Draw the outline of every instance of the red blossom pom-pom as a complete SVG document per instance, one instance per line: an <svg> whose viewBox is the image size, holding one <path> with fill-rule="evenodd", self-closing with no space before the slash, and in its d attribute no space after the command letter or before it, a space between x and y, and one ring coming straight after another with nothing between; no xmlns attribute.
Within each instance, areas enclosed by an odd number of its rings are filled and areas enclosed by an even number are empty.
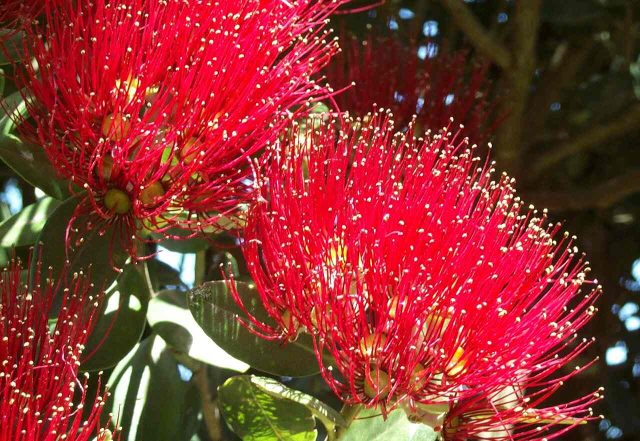
<svg viewBox="0 0 640 441"><path fill-rule="evenodd" d="M454 407L464 401L487 400L509 387L522 384L527 393L518 401L519 412L530 409L580 370L566 374L561 371L590 345L590 341L578 338L577 331L595 314L594 302L599 291L587 278L588 266L568 235L561 235L559 225L547 223L546 213L524 208L507 175L494 178L493 164L479 159L467 140L449 136L447 130L416 140L411 129L397 134L388 118L378 114L365 121L346 119L340 132L330 123L315 129L298 127L272 151L261 182L262 200L249 211L243 251L263 304L278 326L271 326L251 317L251 329L267 338L284 341L293 340L300 331L313 335L322 372L329 385L345 402L379 408L384 413L401 405L413 419L424 421L429 416L455 415ZM563 407L558 412L580 420L594 399L593 395ZM328 351L336 362L331 366L323 364L322 352Z"/></svg>
<svg viewBox="0 0 640 441"><path fill-rule="evenodd" d="M53 441L61 439L73 441L110 440L111 432L101 426L100 418L107 394L97 396L91 403L87 395L87 381L81 382L77 377L84 345L95 324L101 300L89 296L90 282L81 276L76 276L65 284L65 290L58 289L65 280L54 282L38 266L33 278L33 289L24 283L22 263L14 259L8 268L2 270L0 290L0 396L0 441ZM54 301L61 301L55 324L50 326L49 319L54 312ZM87 404L92 406L84 419L82 410ZM57 293L61 293L61 299L55 299Z"/></svg>
<svg viewBox="0 0 640 441"><path fill-rule="evenodd" d="M294 115L305 112L308 100L325 96L327 91L312 78L338 49L323 29L328 15L344 2L334 0L286 2L281 0L219 1L196 0L159 2L150 0L111 1L99 0L92 2L66 2L60 6L46 3L43 24L26 27L28 56L36 60L17 73L18 85L24 88L30 120L20 121L22 133L40 143L60 176L70 181L74 192L84 191L86 196L77 214L91 214L106 223L118 223L122 229L121 239L135 256L134 239L142 239L144 228L174 239L173 228L187 229L188 235L225 228L221 224L238 214L240 205L251 199L251 156L275 139L279 131Z"/></svg>

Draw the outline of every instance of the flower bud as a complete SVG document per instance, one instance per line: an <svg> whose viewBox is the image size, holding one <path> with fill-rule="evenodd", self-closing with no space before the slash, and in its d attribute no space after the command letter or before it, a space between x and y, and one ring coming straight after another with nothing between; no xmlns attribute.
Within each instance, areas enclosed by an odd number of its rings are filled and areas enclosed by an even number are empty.
<svg viewBox="0 0 640 441"><path fill-rule="evenodd" d="M373 358L380 353L383 349L387 342L387 336L381 333L379 334L371 334L361 340L359 346L361 354L365 357L369 358Z"/></svg>
<svg viewBox="0 0 640 441"><path fill-rule="evenodd" d="M103 119L102 126L102 131L103 135L112 141L120 141L126 137L129 133L131 129L131 122L120 114L110 114Z"/></svg>
<svg viewBox="0 0 640 441"><path fill-rule="evenodd" d="M384 399L389 394L390 388L390 378L387 373L380 369L375 369L368 372L365 378L364 388L364 392L370 399Z"/></svg>
<svg viewBox="0 0 640 441"><path fill-rule="evenodd" d="M105 195L104 200L104 204L108 210L117 214L124 214L128 213L131 208L131 201L129 197L126 193L121 190L117 189L109 189Z"/></svg>
<svg viewBox="0 0 640 441"><path fill-rule="evenodd" d="M155 181L143 189L140 193L139 198L143 205L148 206L155 204L165 193L164 189L161 183L157 181Z"/></svg>

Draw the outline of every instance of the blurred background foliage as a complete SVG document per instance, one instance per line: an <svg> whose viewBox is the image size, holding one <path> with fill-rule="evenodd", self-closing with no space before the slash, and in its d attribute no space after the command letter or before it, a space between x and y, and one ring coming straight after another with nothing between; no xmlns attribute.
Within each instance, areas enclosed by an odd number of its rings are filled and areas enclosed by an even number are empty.
<svg viewBox="0 0 640 441"><path fill-rule="evenodd" d="M604 384L607 396L596 411L606 416L601 422L582 426L563 438L569 440L640 440L640 1L631 0L389 0L374 10L336 16L334 28L365 39L370 35L392 36L405 44L418 44L417 56L436 56L441 47L469 49L471 56L488 61L497 113L503 119L492 141L492 157L498 161L498 167L516 177L518 191L525 201L550 209L551 220L562 221L567 229L578 236L578 246L588 254L595 278L605 287L599 303L600 313L587 330L598 338L592 352L601 358L572 390L560 391L570 398ZM218 235L213 243L195 241L166 243L144 270L155 292L144 292L134 270L122 276L112 291L120 294L114 308L104 310L106 316L123 303L132 307L122 316L122 334L114 336L116 350L101 366L114 389L113 411L119 414L129 434L127 439L152 440L183 440L236 439L221 420L217 404L219 385L246 366L234 359L207 359L219 349L206 347L193 324L167 318L186 310L185 298L174 294L205 280L221 279L220 264L227 265L241 280L248 278L235 238ZM0 165L0 218L6 219L42 196L6 165ZM296 379L276 377L288 386L308 393L339 407L318 375ZM33 207L41 224L55 207L49 201ZM13 93L11 83L6 83L3 96ZM131 348L129 353L114 369L113 365ZM7 235L11 228L3 223L2 233ZM177 432L166 438L169 429ZM195 342L203 345L198 353ZM429 51L419 49L428 43ZM141 334L143 340L133 347Z"/></svg>

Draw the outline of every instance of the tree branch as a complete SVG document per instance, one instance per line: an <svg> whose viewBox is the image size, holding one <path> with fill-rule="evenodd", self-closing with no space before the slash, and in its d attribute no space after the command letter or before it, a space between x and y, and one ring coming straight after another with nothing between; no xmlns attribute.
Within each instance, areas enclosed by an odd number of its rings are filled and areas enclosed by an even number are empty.
<svg viewBox="0 0 640 441"><path fill-rule="evenodd" d="M418 1L416 5L413 10L415 15L411 24L409 34L411 39L416 41L419 40L427 14L428 8L428 1Z"/></svg>
<svg viewBox="0 0 640 441"><path fill-rule="evenodd" d="M203 364L195 371L194 371L192 380L199 392L201 400L203 416L209 437L214 441L222 440L222 433L220 423L220 415L216 403L211 397L209 381L207 374L207 368L205 364Z"/></svg>
<svg viewBox="0 0 640 441"><path fill-rule="evenodd" d="M627 197L640 191L640 168L636 168L626 173L615 177L590 189L583 189L571 192L542 192L525 194L526 198L539 205L554 211L579 211L589 209L604 209L609 208Z"/></svg>
<svg viewBox="0 0 640 441"><path fill-rule="evenodd" d="M444 7L448 10L456 24L467 37L470 43L481 53L500 67L505 70L509 69L511 65L511 55L506 47L492 37L489 32L478 20L474 14L465 4L462 0L441 0Z"/></svg>
<svg viewBox="0 0 640 441"><path fill-rule="evenodd" d="M564 159L579 152L587 150L596 147L613 138L619 137L629 132L640 129L640 104L636 104L615 120L611 122L595 126L583 132L567 142L556 147L551 151L540 156L530 171L530 178L534 178L538 176L543 172Z"/></svg>
<svg viewBox="0 0 640 441"><path fill-rule="evenodd" d="M519 0L514 3L514 9L512 13L511 30L513 36L511 47L513 62L511 68L503 72L503 80L508 92L501 103L500 114L507 115L506 119L499 128L496 138L496 155L502 168L506 169L515 176L519 176L522 159L522 134L530 91L531 84L537 61L536 47L538 36L542 0Z"/></svg>

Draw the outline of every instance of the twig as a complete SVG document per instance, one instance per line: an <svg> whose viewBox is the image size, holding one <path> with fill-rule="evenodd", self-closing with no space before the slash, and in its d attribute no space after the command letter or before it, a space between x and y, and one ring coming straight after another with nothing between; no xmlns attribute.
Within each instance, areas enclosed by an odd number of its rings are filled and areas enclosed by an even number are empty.
<svg viewBox="0 0 640 441"><path fill-rule="evenodd" d="M344 435L352 423L363 408L361 405L349 405L345 404L340 412L346 422L346 426L342 427L338 426L335 439L340 440Z"/></svg>
<svg viewBox="0 0 640 441"><path fill-rule="evenodd" d="M418 1L414 9L414 14L415 14L409 33L410 38L417 41L419 39L422 32L424 22L426 17L427 11L428 1Z"/></svg>
<svg viewBox="0 0 640 441"><path fill-rule="evenodd" d="M613 121L603 124L597 125L583 132L567 142L556 147L548 153L540 155L530 171L530 178L534 178L538 176L543 172L569 156L598 146L611 139L618 137L635 130L640 129L640 104L636 104Z"/></svg>
<svg viewBox="0 0 640 441"><path fill-rule="evenodd" d="M555 211L579 211L589 209L607 209L631 195L640 192L640 168L639 168L613 178L592 188L583 189L571 192L548 192L528 193L525 197L540 205Z"/></svg>
<svg viewBox="0 0 640 441"><path fill-rule="evenodd" d="M206 279L206 250L196 252L195 272L194 285L198 286L204 283Z"/></svg>
<svg viewBox="0 0 640 441"><path fill-rule="evenodd" d="M220 425L220 416L218 408L215 401L211 398L210 388L206 365L202 364L200 368L195 371L192 379L201 397L202 411L208 434L212 441L218 441L222 440L222 433Z"/></svg>
<svg viewBox="0 0 640 441"><path fill-rule="evenodd" d="M488 31L478 20L474 14L462 0L441 0L444 7L448 10L456 24L467 37L470 43L481 53L486 57L504 70L508 70L511 66L512 62L510 53L501 43L493 38Z"/></svg>

